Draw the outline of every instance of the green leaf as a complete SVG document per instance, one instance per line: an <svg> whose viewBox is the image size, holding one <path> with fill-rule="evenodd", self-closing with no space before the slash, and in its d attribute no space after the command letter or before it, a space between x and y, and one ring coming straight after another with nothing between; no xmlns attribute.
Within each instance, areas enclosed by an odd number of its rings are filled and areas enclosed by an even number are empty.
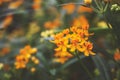
<svg viewBox="0 0 120 80"><path fill-rule="evenodd" d="M109 69L107 65L103 59L104 58L102 58L98 55L97 54L94 56L92 56L92 58L97 68L100 72L100 80L111 80L111 78L108 71L110 71L107 69Z"/></svg>
<svg viewBox="0 0 120 80"><path fill-rule="evenodd" d="M73 58L61 66L58 70L59 71L60 71L70 66L74 63L78 61L78 58L74 57L76 58ZM80 55L81 60L82 59L86 57L84 55Z"/></svg>
<svg viewBox="0 0 120 80"><path fill-rule="evenodd" d="M111 32L111 29L107 28L90 28L90 30L89 31L94 33L96 35L103 35Z"/></svg>

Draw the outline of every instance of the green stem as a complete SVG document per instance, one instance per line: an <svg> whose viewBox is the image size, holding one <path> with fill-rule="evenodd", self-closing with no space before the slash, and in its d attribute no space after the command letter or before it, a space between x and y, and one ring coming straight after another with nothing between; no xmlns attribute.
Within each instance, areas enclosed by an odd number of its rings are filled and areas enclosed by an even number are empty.
<svg viewBox="0 0 120 80"><path fill-rule="evenodd" d="M97 1L98 0L94 0L95 3L98 9L101 10L101 8Z"/></svg>
<svg viewBox="0 0 120 80"><path fill-rule="evenodd" d="M112 25L111 27L110 24L105 14L105 12L102 14L107 25L107 26L110 30L110 32L114 40L117 41L116 39L116 35L114 33ZM115 47L116 47L116 46L115 45Z"/></svg>
<svg viewBox="0 0 120 80"><path fill-rule="evenodd" d="M111 27L108 20L107 19L105 15L105 13L104 11L103 16L109 29L111 29Z"/></svg>
<svg viewBox="0 0 120 80"><path fill-rule="evenodd" d="M93 79L93 76L92 75L85 65L82 61L79 55L77 53L75 54L79 61L81 66L87 73L91 80Z"/></svg>
<svg viewBox="0 0 120 80"><path fill-rule="evenodd" d="M61 4L57 6L63 6L72 4L79 5L85 5L82 3L63 3L65 4Z"/></svg>

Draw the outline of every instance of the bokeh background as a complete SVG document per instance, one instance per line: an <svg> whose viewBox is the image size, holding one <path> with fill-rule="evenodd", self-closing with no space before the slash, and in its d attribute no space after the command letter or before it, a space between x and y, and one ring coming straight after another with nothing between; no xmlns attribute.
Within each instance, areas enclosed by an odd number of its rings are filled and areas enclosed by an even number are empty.
<svg viewBox="0 0 120 80"><path fill-rule="evenodd" d="M0 0L0 80L116 80L120 80L120 24L119 26L120 20L120 0ZM82 23L86 26L90 25L88 30L91 34L89 40L93 45L92 51L96 54L93 56L91 55L86 57L83 53L79 55L80 59L76 57L69 58L58 61L54 55L55 51L54 50L56 45L50 41L54 39L54 35L64 30L64 29L68 29L75 25ZM79 63L80 60L87 67L83 68ZM86 68L92 76L92 79L91 78L84 69ZM81 16L85 17L81 19ZM21 62L20 64L15 62ZM21 54L23 54L22 56L21 58Z"/></svg>

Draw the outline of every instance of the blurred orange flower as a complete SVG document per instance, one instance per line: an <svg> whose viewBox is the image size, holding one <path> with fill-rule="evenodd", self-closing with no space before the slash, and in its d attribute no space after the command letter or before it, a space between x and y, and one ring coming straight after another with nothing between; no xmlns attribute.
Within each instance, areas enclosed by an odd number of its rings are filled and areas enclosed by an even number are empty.
<svg viewBox="0 0 120 80"><path fill-rule="evenodd" d="M25 46L22 50L21 48L20 52L16 57L15 65L16 69L25 68L26 67L26 63L27 65L31 57L35 57L31 54L35 54L37 51L37 49L36 48L32 48L30 47L32 46L29 45ZM35 64L38 64L39 62L40 61L36 58L33 60Z"/></svg>
<svg viewBox="0 0 120 80"><path fill-rule="evenodd" d="M87 4L91 4L92 2L92 0L84 0L84 3Z"/></svg>
<svg viewBox="0 0 120 80"><path fill-rule="evenodd" d="M74 19L72 23L72 26L80 27L85 30L88 30L89 26L88 20L87 20L85 16L81 16L79 17Z"/></svg>
<svg viewBox="0 0 120 80"><path fill-rule="evenodd" d="M16 69L25 68L27 63L28 63L28 59L24 57L27 57L22 55L18 55L17 54L16 59L15 65Z"/></svg>
<svg viewBox="0 0 120 80"><path fill-rule="evenodd" d="M69 58L73 57L73 55L67 52L57 52L56 54L55 52L55 55L56 59L55 57L54 62L58 62L62 64L66 62ZM60 54L61 54L61 55L60 56Z"/></svg>
<svg viewBox="0 0 120 80"><path fill-rule="evenodd" d="M69 3L65 5L64 4L63 9L67 11L67 14L72 14L74 11L76 6L74 5L76 4L70 3Z"/></svg>
<svg viewBox="0 0 120 80"><path fill-rule="evenodd" d="M3 2L7 2L11 0L0 0L0 6Z"/></svg>
<svg viewBox="0 0 120 80"><path fill-rule="evenodd" d="M23 0L18 0L14 2L11 2L8 7L10 9L15 9L19 7L23 2Z"/></svg>
<svg viewBox="0 0 120 80"><path fill-rule="evenodd" d="M0 0L0 6L2 4L3 0Z"/></svg>
<svg viewBox="0 0 120 80"><path fill-rule="evenodd" d="M36 70L37 69L33 67L29 70L32 72L35 72Z"/></svg>
<svg viewBox="0 0 120 80"><path fill-rule="evenodd" d="M32 6L34 10L36 10L40 9L42 1L43 0L33 0L33 6Z"/></svg>
<svg viewBox="0 0 120 80"><path fill-rule="evenodd" d="M79 6L77 10L78 13L83 13L87 12L92 13L93 11L93 9L88 7L83 6Z"/></svg>
<svg viewBox="0 0 120 80"><path fill-rule="evenodd" d="M48 29L53 29L59 27L61 24L61 22L59 18L57 18L52 21L48 21L44 23L44 27Z"/></svg>
<svg viewBox="0 0 120 80"><path fill-rule="evenodd" d="M10 48L6 47L2 49L2 54L4 55L9 53L10 52Z"/></svg>
<svg viewBox="0 0 120 80"><path fill-rule="evenodd" d="M118 48L114 54L114 58L116 61L120 61L120 50Z"/></svg>
<svg viewBox="0 0 120 80"><path fill-rule="evenodd" d="M11 23L13 19L13 16L12 15L8 15L4 20L2 24L4 28L9 26Z"/></svg>

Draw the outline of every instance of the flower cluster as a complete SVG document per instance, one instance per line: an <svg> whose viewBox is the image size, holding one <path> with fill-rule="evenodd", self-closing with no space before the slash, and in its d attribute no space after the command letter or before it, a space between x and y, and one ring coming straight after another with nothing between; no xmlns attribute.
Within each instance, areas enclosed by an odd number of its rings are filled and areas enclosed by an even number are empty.
<svg viewBox="0 0 120 80"><path fill-rule="evenodd" d="M73 25L73 26L68 29L66 29L59 33L54 36L54 40L52 42L56 44L57 48L55 49L56 53L55 54L55 58L56 56L58 60L56 61L63 63L71 57L72 57L72 54L71 53L78 51L82 53L84 53L85 56L94 55L96 54L92 52L93 45L92 44L89 40L88 42L88 38L91 34L88 32L89 26L89 25L85 17L86 16L80 16L79 18L74 20Z"/></svg>
<svg viewBox="0 0 120 80"><path fill-rule="evenodd" d="M111 6L111 10L114 11L120 11L120 6L118 4L114 4Z"/></svg>
<svg viewBox="0 0 120 80"><path fill-rule="evenodd" d="M15 65L16 69L22 69L27 67L25 66L29 63L27 62L30 62L30 60L35 64L39 64L39 60L33 55L37 52L37 49L36 48L32 48L30 47L32 46L28 45L26 46L22 49L21 49L19 54L16 56Z"/></svg>

